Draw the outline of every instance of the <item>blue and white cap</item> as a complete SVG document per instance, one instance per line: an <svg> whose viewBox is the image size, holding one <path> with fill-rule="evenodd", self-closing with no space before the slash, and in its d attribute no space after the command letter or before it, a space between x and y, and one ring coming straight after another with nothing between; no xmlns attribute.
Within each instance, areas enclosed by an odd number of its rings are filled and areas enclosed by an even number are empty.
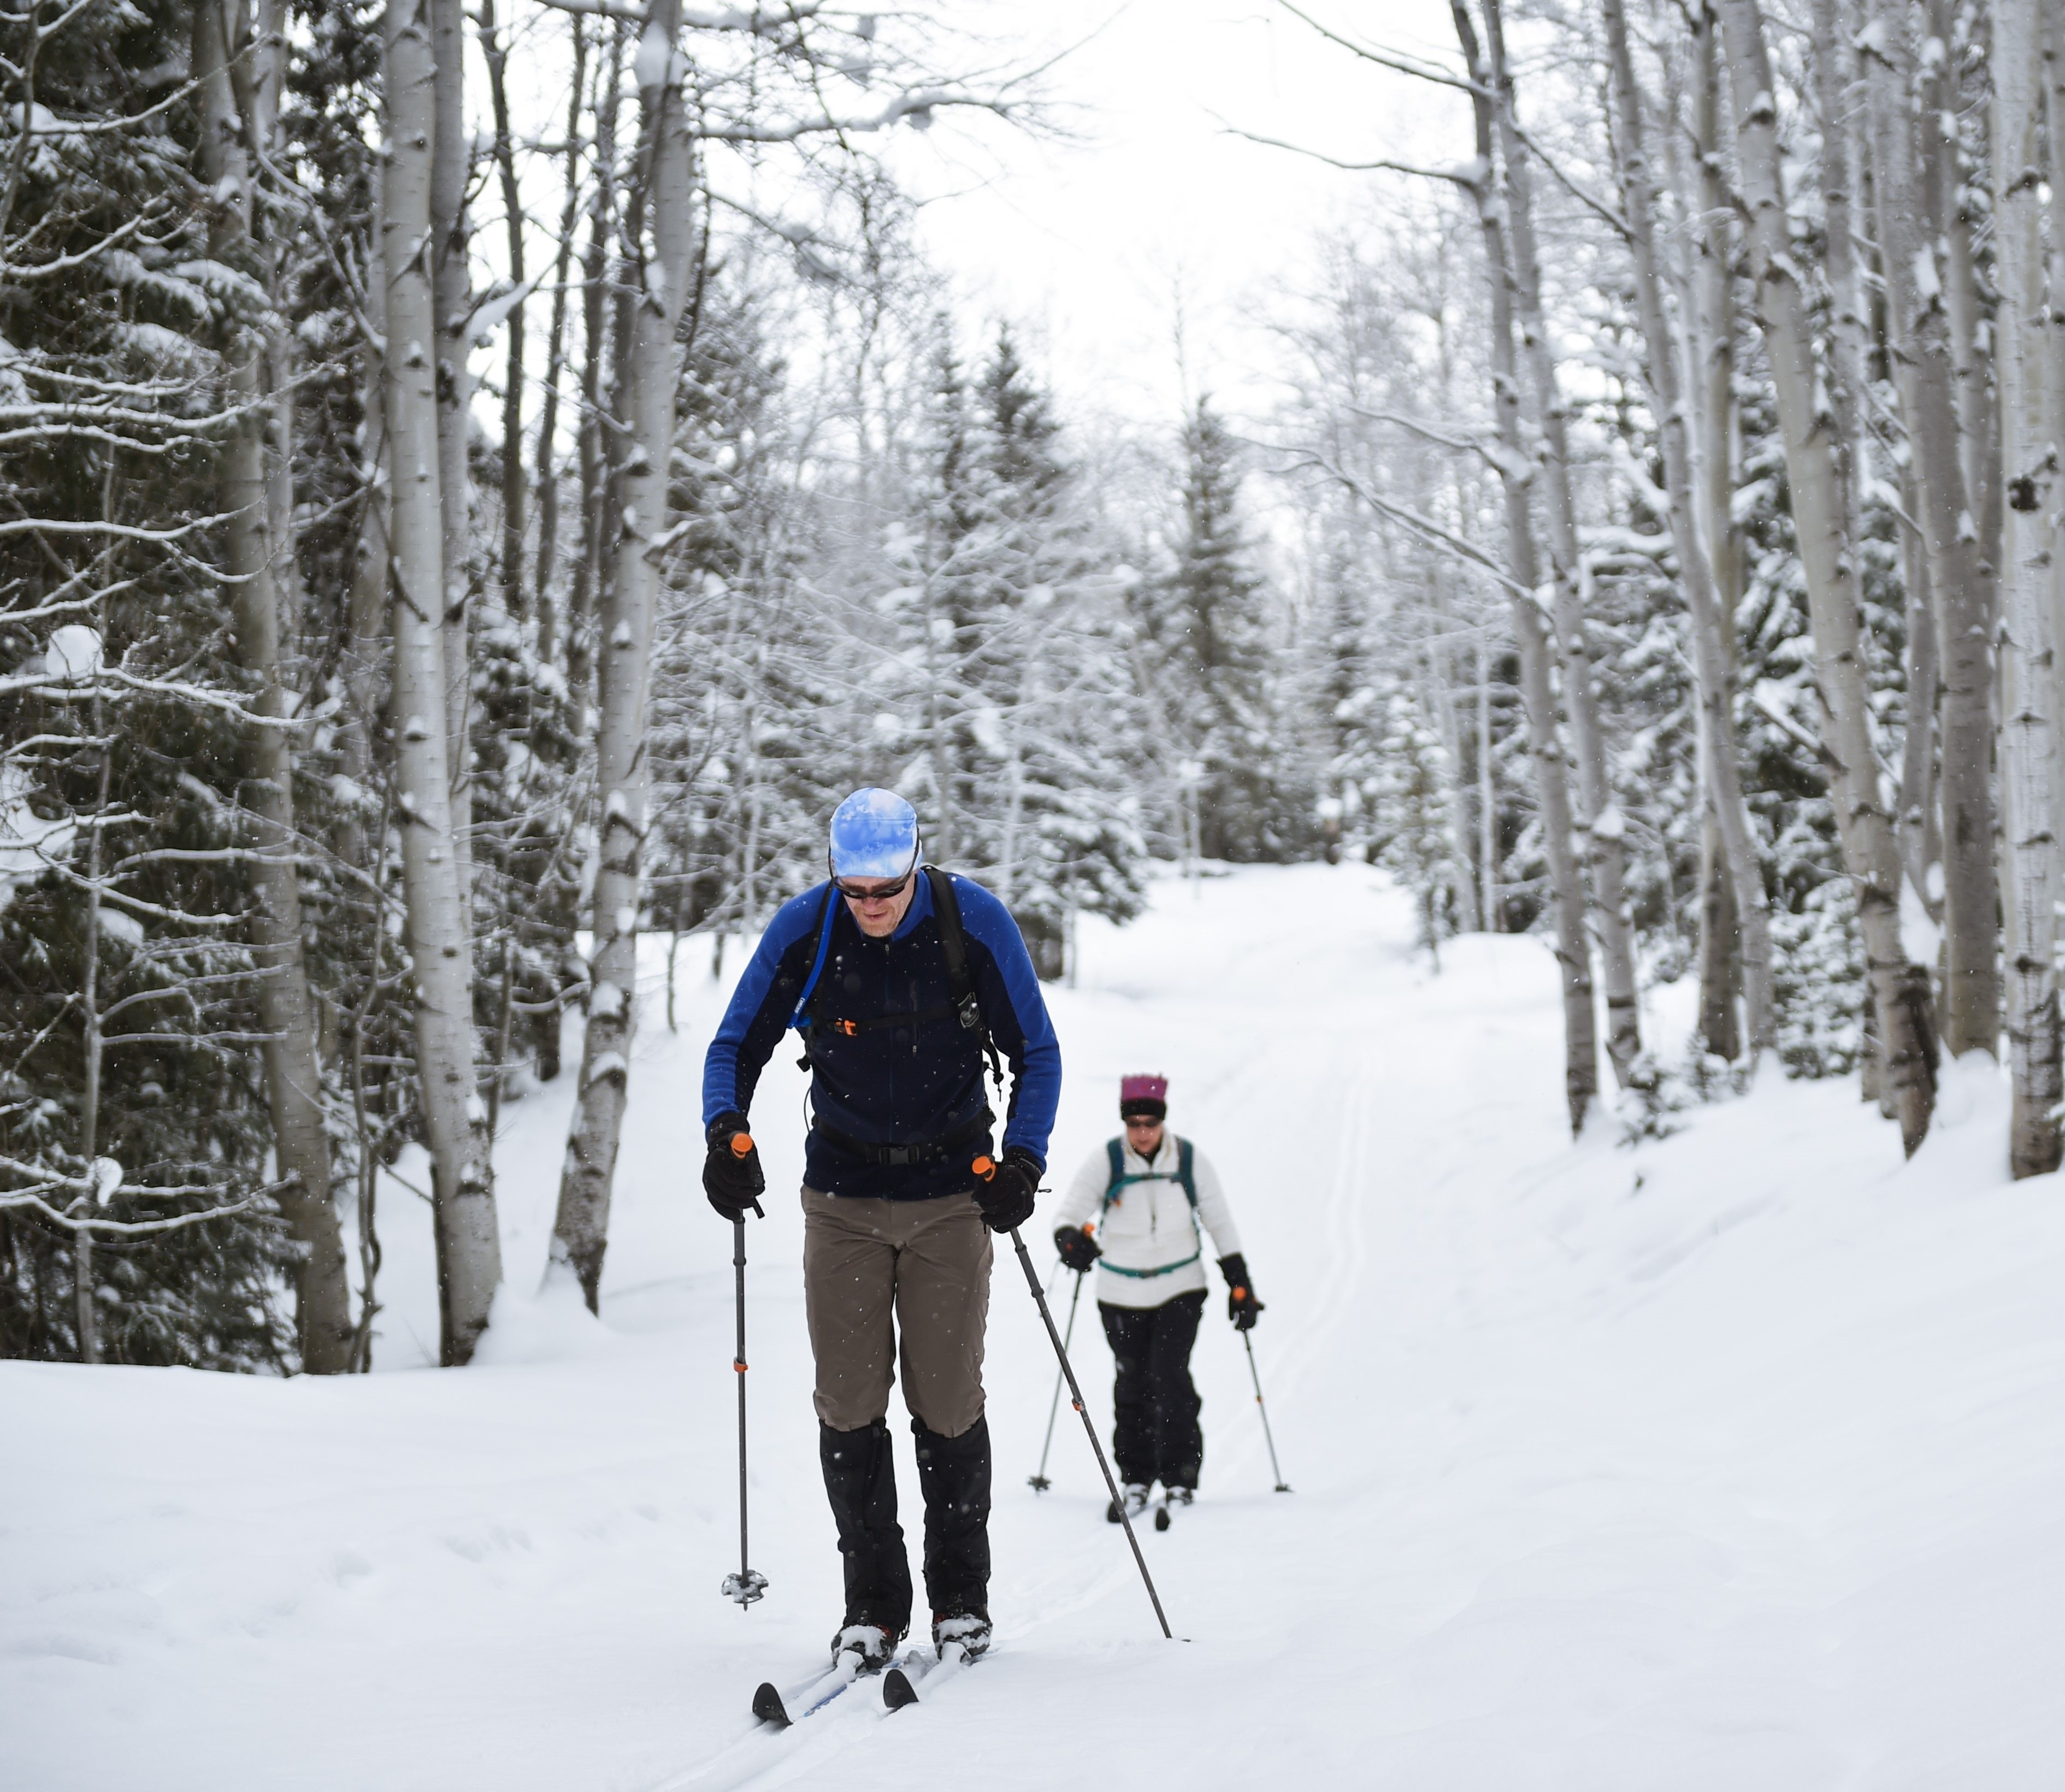
<svg viewBox="0 0 2065 1792"><path fill-rule="evenodd" d="M834 878L895 879L915 868L922 845L918 816L910 803L892 791L869 787L856 791L843 801L834 812L830 824L830 872Z"/></svg>

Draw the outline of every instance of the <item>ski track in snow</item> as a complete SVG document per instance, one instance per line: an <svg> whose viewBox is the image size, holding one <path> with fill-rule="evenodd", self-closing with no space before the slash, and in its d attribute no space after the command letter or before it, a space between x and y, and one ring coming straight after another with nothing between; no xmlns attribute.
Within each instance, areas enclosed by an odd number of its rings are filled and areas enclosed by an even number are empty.
<svg viewBox="0 0 2065 1792"><path fill-rule="evenodd" d="M750 1718L753 1686L806 1677L839 1617L838 1562L818 1481L798 1272L802 1078L778 1050L754 1107L774 1199L748 1231L754 1563L772 1588L745 1614L716 1592L738 1559L729 1236L699 1192L701 1050L742 959L713 982L699 942L680 954L677 1034L665 1027L664 941L651 943L600 1325L564 1294L538 1296L572 1078L508 1107L497 1157L507 1284L479 1365L456 1375L426 1370L437 1308L426 1207L395 1180L383 1184L379 1374L333 1383L0 1363L0 1786L32 1792L235 1792L244 1787L689 1792L931 1782L1029 1789L1085 1773L1106 1784L1608 1792L2056 1788L2065 1782L2065 1184L2005 1182L2005 1092L1990 1065L1947 1066L1939 1129L1912 1165L1851 1086L1772 1085L1631 1152L1604 1118L1574 1146L1564 1135L1556 971L1539 941L1483 936L1445 943L1439 975L1413 950L1408 904L1366 868L1302 866L1158 886L1153 912L1125 931L1084 924L1081 987L1051 992L1069 1076L1048 1183L1057 1187L1111 1133L1120 1073L1166 1071L1173 1120L1218 1163L1267 1312L1253 1337L1289 1495L1275 1495L1247 1365L1215 1274L1195 1358L1208 1443L1199 1503L1142 1543L1178 1637L1163 1643L1073 1411L1058 1414L1046 1495L1029 1490L1053 1384L1053 1357L1007 1245L995 1264L988 1373L996 1462L992 1657L892 1715L872 1679L778 1735ZM1085 1298L1073 1350L1093 1419L1109 1442L1110 1357ZM907 1531L916 1530L915 1479L900 1401L891 1404ZM1652 1044L1672 1049L1680 989L1652 998ZM1027 1240L1049 1276L1048 1197Z"/></svg>

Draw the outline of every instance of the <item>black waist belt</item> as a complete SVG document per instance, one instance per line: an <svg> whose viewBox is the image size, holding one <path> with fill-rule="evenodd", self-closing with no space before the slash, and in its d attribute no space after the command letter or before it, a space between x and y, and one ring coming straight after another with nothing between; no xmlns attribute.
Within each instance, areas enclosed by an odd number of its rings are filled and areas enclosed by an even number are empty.
<svg viewBox="0 0 2065 1792"><path fill-rule="evenodd" d="M907 1167L938 1162L976 1140L988 1131L996 1117L987 1106L975 1118L936 1138L902 1144L889 1144L862 1141L838 1130L819 1118L814 1118L814 1129L839 1149L871 1164Z"/></svg>

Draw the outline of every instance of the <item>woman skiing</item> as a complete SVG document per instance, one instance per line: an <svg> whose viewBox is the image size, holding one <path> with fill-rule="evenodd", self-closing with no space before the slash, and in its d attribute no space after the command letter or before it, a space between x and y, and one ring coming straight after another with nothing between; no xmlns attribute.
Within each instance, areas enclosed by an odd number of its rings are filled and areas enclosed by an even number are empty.
<svg viewBox="0 0 2065 1792"><path fill-rule="evenodd" d="M1264 1306L1255 1296L1218 1176L1201 1152L1166 1128L1167 1079L1158 1075L1131 1075L1121 1079L1120 1110L1125 1132L1087 1159L1058 1211L1055 1242L1065 1264L1079 1274L1099 1265L1098 1308L1116 1364L1114 1454L1129 1515L1145 1511L1158 1480L1163 1491L1154 1525L1166 1531L1173 1509L1192 1503L1202 1465L1201 1401L1191 1378L1189 1363L1207 1290L1198 1221L1208 1230L1229 1290L1229 1317L1238 1330L1251 1330ZM1106 1515L1118 1523L1116 1505Z"/></svg>

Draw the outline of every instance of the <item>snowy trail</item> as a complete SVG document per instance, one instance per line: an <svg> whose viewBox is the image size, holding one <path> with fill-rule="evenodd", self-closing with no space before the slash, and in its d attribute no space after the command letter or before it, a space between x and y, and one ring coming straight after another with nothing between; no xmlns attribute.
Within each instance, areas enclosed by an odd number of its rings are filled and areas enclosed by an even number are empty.
<svg viewBox="0 0 2065 1792"><path fill-rule="evenodd" d="M1275 1495L1246 1363L1215 1284L1196 1354L1208 1444L1200 1504L1145 1547L1180 1643L1162 1642L1073 1413L1061 1411L1045 1495L1032 1492L1054 1361L1014 1260L996 1264L988 1381L996 1458L995 1656L894 1716L867 1683L783 1736L760 1733L746 1711L755 1682L804 1678L838 1617L838 1563L818 1482L793 1195L749 1228L754 1544L770 1595L743 1614L717 1595L737 1555L729 1236L700 1197L700 1050L729 983L683 964L675 1036L652 1001L636 1066L600 1327L568 1305L535 1301L571 1090L541 1090L512 1108L499 1155L509 1285L483 1364L456 1376L420 1369L436 1325L426 1210L397 1183L385 1188L381 1374L332 1384L0 1363L0 1786L45 1789L422 1786L685 1792L932 1782L1027 1789L1088 1771L1101 1783L1471 1788L2056 1788L2065 1757L2065 1187L2002 1180L2002 1096L1990 1070L1952 1067L1942 1131L1911 1167L1849 1088L1771 1086L1638 1151L1562 1137L1554 968L1534 940L1453 941L1431 976L1403 900L1361 868L1299 867L1159 888L1155 912L1126 931L1085 928L1082 987L1053 993L1069 1074L1050 1182L1102 1144L1122 1070L1168 1073L1174 1122L1219 1162L1267 1313L1254 1337L1290 1495ZM801 1078L778 1054L754 1113L777 1191L799 1174ZM1109 1434L1109 1357L1085 1300L1074 1356L1101 1434ZM895 1405L907 1530L915 1531L915 1478ZM1042 1276L1053 1267L1043 1213L1027 1237Z"/></svg>

